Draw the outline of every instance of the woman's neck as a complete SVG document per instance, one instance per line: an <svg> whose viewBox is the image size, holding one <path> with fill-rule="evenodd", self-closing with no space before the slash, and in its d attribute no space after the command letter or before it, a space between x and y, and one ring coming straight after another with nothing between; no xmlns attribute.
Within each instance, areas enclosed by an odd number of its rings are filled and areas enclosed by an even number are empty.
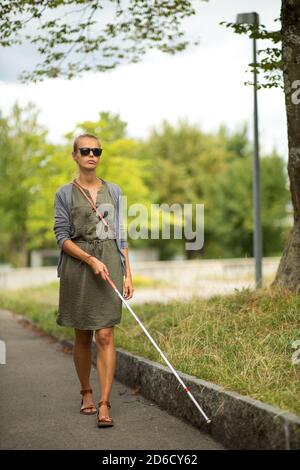
<svg viewBox="0 0 300 470"><path fill-rule="evenodd" d="M76 179L80 185L81 184L83 186L96 186L99 181L100 180L95 173L88 173L86 174L81 172L77 178Z"/></svg>

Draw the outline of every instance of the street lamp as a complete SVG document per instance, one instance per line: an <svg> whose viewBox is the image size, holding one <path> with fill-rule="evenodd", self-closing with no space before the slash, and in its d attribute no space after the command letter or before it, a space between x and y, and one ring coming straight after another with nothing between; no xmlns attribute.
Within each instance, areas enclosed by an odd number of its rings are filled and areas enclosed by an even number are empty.
<svg viewBox="0 0 300 470"><path fill-rule="evenodd" d="M254 78L253 82L254 84L253 88L254 92L254 140L253 163L253 208L254 230L254 246L255 268L255 281L256 287L262 287L262 235L260 211L260 182L259 159L259 147L258 124L257 93L257 67L256 39L254 36L253 41L253 74ZM250 13L242 13L237 15L236 24L251 24L257 26L259 25L259 15L255 11Z"/></svg>

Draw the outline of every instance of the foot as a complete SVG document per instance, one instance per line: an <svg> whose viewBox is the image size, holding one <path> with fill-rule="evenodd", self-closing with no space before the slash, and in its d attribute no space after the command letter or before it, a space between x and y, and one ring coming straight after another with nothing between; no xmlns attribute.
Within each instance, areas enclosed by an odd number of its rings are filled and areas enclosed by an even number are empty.
<svg viewBox="0 0 300 470"><path fill-rule="evenodd" d="M96 406L94 405L92 397L92 392L85 392L83 396L82 397L82 403L81 410L84 410L83 413L88 414L95 414L95 412L97 412ZM86 409L83 409L87 407L91 407Z"/></svg>
<svg viewBox="0 0 300 470"><path fill-rule="evenodd" d="M99 404L98 417L99 419L103 419L108 422L111 422L112 420L112 419L109 415L108 409L109 407L105 404L101 404L100 406Z"/></svg>

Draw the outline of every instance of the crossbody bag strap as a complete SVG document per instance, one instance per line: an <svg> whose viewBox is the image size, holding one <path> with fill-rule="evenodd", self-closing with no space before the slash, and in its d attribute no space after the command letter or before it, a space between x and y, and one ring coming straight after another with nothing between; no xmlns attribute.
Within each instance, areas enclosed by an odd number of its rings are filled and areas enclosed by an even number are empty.
<svg viewBox="0 0 300 470"><path fill-rule="evenodd" d="M114 234L114 231L110 224L106 221L95 205L92 199L91 201L90 199L84 191L82 187L74 180L73 180L72 184L78 188L82 193L86 199L87 199L90 204L92 208L97 214L104 224L105 225L108 227L110 227Z"/></svg>

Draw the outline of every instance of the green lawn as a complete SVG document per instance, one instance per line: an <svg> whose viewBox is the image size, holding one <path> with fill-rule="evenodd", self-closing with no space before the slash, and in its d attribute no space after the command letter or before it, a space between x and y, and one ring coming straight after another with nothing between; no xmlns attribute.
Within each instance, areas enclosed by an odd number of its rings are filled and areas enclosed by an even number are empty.
<svg viewBox="0 0 300 470"><path fill-rule="evenodd" d="M217 296L207 300L195 296L189 301L172 301L167 304L155 303L133 306L134 310L174 367L178 370L223 386L227 388L277 406L282 409L300 414L300 364L293 365L291 359L293 353L292 342L300 339L300 297L282 288L271 289L267 287L253 291L246 289L237 290L233 295ZM9 292L0 291L0 306L29 317L46 332L62 338L73 338L72 328L59 327L55 321L57 303L58 281L46 286ZM115 326L115 345L129 351L166 365L161 357L130 313L124 305L121 324Z"/></svg>

